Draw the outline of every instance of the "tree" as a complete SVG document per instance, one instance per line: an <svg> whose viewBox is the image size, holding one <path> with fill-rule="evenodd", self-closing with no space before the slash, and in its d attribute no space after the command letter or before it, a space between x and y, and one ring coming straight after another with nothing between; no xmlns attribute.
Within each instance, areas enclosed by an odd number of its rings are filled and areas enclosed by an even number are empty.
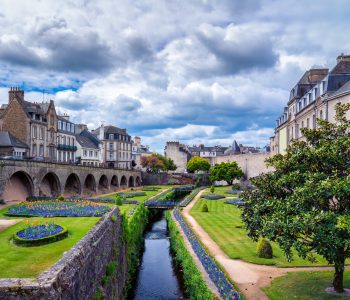
<svg viewBox="0 0 350 300"><path fill-rule="evenodd" d="M190 172L201 171L206 171L210 169L210 163L204 158L197 156L193 156L188 162L186 167Z"/></svg>
<svg viewBox="0 0 350 300"><path fill-rule="evenodd" d="M209 178L212 182L217 181L225 180L227 183L231 185L234 179L238 179L242 177L243 177L244 174L240 167L238 166L237 162L233 162L227 163L223 162L219 164L216 164L214 167L210 169L210 174Z"/></svg>
<svg viewBox="0 0 350 300"><path fill-rule="evenodd" d="M141 166L145 168L147 168L148 171L153 173L157 173L161 170L165 171L172 170L176 170L177 166L175 165L173 160L162 155L157 153L153 153L150 155L141 157Z"/></svg>
<svg viewBox="0 0 350 300"><path fill-rule="evenodd" d="M336 292L343 292L343 276L345 259L350 256L350 122L346 117L346 113L350 108L350 104L337 104L335 122L333 123L319 119L317 129L301 129L306 141L295 141L289 146L285 155L277 155L267 160L267 164L274 167L276 171L251 179L256 189L243 193L244 205L242 215L250 237L256 240L260 237L266 237L272 241L277 242L289 260L292 259L293 248L302 257L314 261L314 253L318 254L324 257L330 264L334 264L335 270L333 281L333 286Z"/></svg>

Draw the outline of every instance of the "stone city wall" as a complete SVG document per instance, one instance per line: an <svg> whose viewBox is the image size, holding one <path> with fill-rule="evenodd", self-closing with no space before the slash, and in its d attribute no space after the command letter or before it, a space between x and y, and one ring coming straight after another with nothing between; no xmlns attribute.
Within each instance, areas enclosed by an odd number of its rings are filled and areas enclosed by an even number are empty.
<svg viewBox="0 0 350 300"><path fill-rule="evenodd" d="M63 256L57 263L48 270L39 275L36 279L0 279L0 299L13 300L48 300L52 299L71 300L75 300L92 299L97 291L103 294L103 299L122 299L123 291L126 282L127 274L126 249L125 244L122 238L122 218L117 207L110 212L105 214L89 233L72 248L67 252ZM106 275L107 264L112 263L116 263L116 271L106 281L103 288L101 284L101 278Z"/></svg>

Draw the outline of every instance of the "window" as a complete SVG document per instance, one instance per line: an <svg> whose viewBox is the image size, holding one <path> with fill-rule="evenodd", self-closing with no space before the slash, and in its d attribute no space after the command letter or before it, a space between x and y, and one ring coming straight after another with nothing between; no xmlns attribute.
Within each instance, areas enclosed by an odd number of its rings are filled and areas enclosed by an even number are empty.
<svg viewBox="0 0 350 300"><path fill-rule="evenodd" d="M304 128L304 121L302 121L301 125L302 123L301 128Z"/></svg>
<svg viewBox="0 0 350 300"><path fill-rule="evenodd" d="M63 136L63 144L66 145L66 138L67 137Z"/></svg>
<svg viewBox="0 0 350 300"><path fill-rule="evenodd" d="M39 156L43 157L44 155L44 145L40 145L39 150Z"/></svg>
<svg viewBox="0 0 350 300"><path fill-rule="evenodd" d="M323 119L323 111L321 109L320 114L320 119Z"/></svg>
<svg viewBox="0 0 350 300"><path fill-rule="evenodd" d="M37 148L36 144L33 144L32 147L32 155L35 156L37 155Z"/></svg>
<svg viewBox="0 0 350 300"><path fill-rule="evenodd" d="M109 159L112 160L113 158L113 153L111 151L109 154Z"/></svg>
<svg viewBox="0 0 350 300"><path fill-rule="evenodd" d="M316 126L316 117L317 116L313 115L313 127L315 130Z"/></svg>
<svg viewBox="0 0 350 300"><path fill-rule="evenodd" d="M62 125L62 130L64 130L65 132L66 128L66 122L63 122Z"/></svg>
<svg viewBox="0 0 350 300"><path fill-rule="evenodd" d="M70 123L67 123L67 131L70 131Z"/></svg>
<svg viewBox="0 0 350 300"><path fill-rule="evenodd" d="M36 138L37 136L37 127L35 126L33 126L33 137Z"/></svg>
<svg viewBox="0 0 350 300"><path fill-rule="evenodd" d="M93 157L93 151L89 151L89 157Z"/></svg>
<svg viewBox="0 0 350 300"><path fill-rule="evenodd" d="M96 150L95 152L95 157L99 156L98 155L98 152Z"/></svg>
<svg viewBox="0 0 350 300"><path fill-rule="evenodd" d="M87 150L84 150L83 152L83 156L85 156L86 158L87 154Z"/></svg>
<svg viewBox="0 0 350 300"><path fill-rule="evenodd" d="M113 143L109 143L109 150L112 151L113 151Z"/></svg>
<svg viewBox="0 0 350 300"><path fill-rule="evenodd" d="M309 118L307 118L306 125L307 128L309 128Z"/></svg>
<svg viewBox="0 0 350 300"><path fill-rule="evenodd" d="M62 123L59 119L58 124L58 129L61 130L62 128Z"/></svg>
<svg viewBox="0 0 350 300"><path fill-rule="evenodd" d="M40 128L39 135L39 137L42 141L44 138L44 128Z"/></svg>
<svg viewBox="0 0 350 300"><path fill-rule="evenodd" d="M75 128L74 124L71 124L71 132L74 133L75 132Z"/></svg>
<svg viewBox="0 0 350 300"><path fill-rule="evenodd" d="M50 116L50 125L54 125L54 116L52 113Z"/></svg>
<svg viewBox="0 0 350 300"><path fill-rule="evenodd" d="M109 134L109 139L112 140L114 139L114 135L113 134Z"/></svg>

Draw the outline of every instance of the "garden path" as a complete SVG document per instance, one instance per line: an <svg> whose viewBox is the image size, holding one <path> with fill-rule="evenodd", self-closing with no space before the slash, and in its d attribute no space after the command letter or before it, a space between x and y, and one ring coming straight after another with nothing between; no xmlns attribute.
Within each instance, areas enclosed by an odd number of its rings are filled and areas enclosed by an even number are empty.
<svg viewBox="0 0 350 300"><path fill-rule="evenodd" d="M6 229L7 228L12 226L16 224L17 223L22 221L22 219L14 219L10 220L4 219L0 219L0 232Z"/></svg>
<svg viewBox="0 0 350 300"><path fill-rule="evenodd" d="M262 290L262 288L269 285L274 278L285 275L289 272L325 270L334 270L334 267L303 267L279 268L274 266L260 265L250 263L228 257L208 234L197 222L190 214L190 211L201 196L204 191L203 190L194 198L188 206L184 208L182 212L189 224L213 257L219 262L230 277L247 299L256 300L267 300L268 298Z"/></svg>

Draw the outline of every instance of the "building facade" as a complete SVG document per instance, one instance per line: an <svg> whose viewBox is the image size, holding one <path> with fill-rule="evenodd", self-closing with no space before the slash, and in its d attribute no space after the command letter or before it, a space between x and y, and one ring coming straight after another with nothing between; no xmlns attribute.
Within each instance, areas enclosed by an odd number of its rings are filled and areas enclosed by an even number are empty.
<svg viewBox="0 0 350 300"><path fill-rule="evenodd" d="M289 144L294 140L303 140L302 128L317 128L317 119L322 119L333 122L335 115L335 105L338 103L349 103L350 83L350 55L342 55L337 58L337 62L335 66L332 70L324 69L312 69L306 72L296 85L291 91L289 100L282 114L276 121L275 135L270 138L270 145L271 151L275 154L277 153L284 154Z"/></svg>
<svg viewBox="0 0 350 300"><path fill-rule="evenodd" d="M131 136L127 133L126 129L122 129L114 126L107 126L101 125L100 127L92 131L92 133L102 144L102 153L103 163L108 167L113 168L132 169L132 145Z"/></svg>
<svg viewBox="0 0 350 300"><path fill-rule="evenodd" d="M174 171L177 173L184 173L187 169L186 165L191 156L190 152L187 146L177 141L168 141L165 146L164 153L166 157L172 159L177 167L178 168Z"/></svg>
<svg viewBox="0 0 350 300"><path fill-rule="evenodd" d="M149 150L149 146L141 144L141 138L137 136L135 136L132 142L132 167L137 170L141 170L145 171L146 169L141 167L141 157L144 156L148 156L152 154L153 153Z"/></svg>
<svg viewBox="0 0 350 300"><path fill-rule="evenodd" d="M58 116L58 122L57 129L58 127L57 138L57 161L63 163L75 163L76 159L76 153L77 149L76 140L75 133L76 135L76 127L74 123L70 121L68 115L64 115L62 116Z"/></svg>
<svg viewBox="0 0 350 300"><path fill-rule="evenodd" d="M76 157L79 164L86 166L92 166L99 167L103 162L101 152L102 147L100 141L93 135L88 131L86 126L80 127L83 125L79 125L81 130L76 136L77 146L77 150Z"/></svg>

